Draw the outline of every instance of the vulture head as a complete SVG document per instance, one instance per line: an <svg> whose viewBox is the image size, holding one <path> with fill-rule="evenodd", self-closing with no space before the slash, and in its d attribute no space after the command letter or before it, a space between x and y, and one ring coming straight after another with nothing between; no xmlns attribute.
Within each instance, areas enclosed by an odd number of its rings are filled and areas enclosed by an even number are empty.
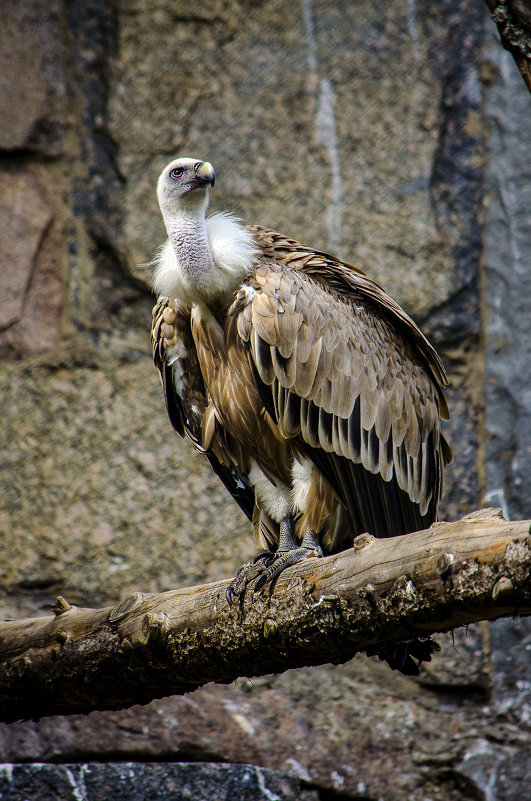
<svg viewBox="0 0 531 801"><path fill-rule="evenodd" d="M215 179L215 172L213 167L209 162L183 157L174 160L165 167L159 177L157 187L157 197L163 214L176 214L182 209L207 209L209 187L214 185Z"/></svg>
<svg viewBox="0 0 531 801"><path fill-rule="evenodd" d="M231 215L219 212L206 218L210 188L215 182L214 168L208 161L182 157L171 161L161 172L157 185L157 197L169 238L161 248L155 260L154 288L158 295L179 298L183 303L192 305L201 302L232 303L234 293L253 267L258 252L253 234L245 229L239 220Z"/></svg>

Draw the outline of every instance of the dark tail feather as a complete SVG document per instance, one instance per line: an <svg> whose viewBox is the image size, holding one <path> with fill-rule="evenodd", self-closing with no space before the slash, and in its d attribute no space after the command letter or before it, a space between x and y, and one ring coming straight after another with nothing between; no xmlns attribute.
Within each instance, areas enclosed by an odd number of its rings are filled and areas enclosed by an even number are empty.
<svg viewBox="0 0 531 801"><path fill-rule="evenodd" d="M405 675L412 676L419 676L419 669L422 662L430 662L433 654L440 651L440 645L429 636L403 641L390 641L386 643L376 645L366 650L368 656L377 655L380 661L386 661L393 670L397 670Z"/></svg>

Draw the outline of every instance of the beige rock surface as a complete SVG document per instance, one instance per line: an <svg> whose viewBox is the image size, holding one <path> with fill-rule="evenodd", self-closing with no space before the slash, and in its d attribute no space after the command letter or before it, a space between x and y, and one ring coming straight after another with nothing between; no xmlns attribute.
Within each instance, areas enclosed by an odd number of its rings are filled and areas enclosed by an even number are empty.
<svg viewBox="0 0 531 801"><path fill-rule="evenodd" d="M21 373L17 367L5 367L0 373L4 411L12 425L2 431L4 466L0 513L3 554L0 575L5 616L31 612L16 608L17 588L38 590L50 599L59 592L75 603L103 605L139 588L151 592L228 576L255 551L245 519L209 469L205 459L185 445L167 424L158 377L148 357L130 364L106 369L31 368Z"/></svg>

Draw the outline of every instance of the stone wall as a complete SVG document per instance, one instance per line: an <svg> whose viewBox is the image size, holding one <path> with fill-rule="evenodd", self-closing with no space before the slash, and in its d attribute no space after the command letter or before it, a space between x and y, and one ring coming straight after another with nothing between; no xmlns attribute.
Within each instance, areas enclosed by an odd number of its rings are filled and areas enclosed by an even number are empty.
<svg viewBox="0 0 531 801"><path fill-rule="evenodd" d="M284 2L280 0L121 0L8 0L0 35L0 376L3 410L0 510L0 604L3 617L43 614L59 593L81 606L107 604L134 590L155 591L226 577L255 552L246 521L202 461L170 429L149 351L150 307L149 260L164 234L154 195L156 175L178 153L208 158L218 174L211 205L271 226L361 266L388 289L422 325L449 366L453 464L448 472L442 515L451 520L490 499L515 517L531 517L529 439L531 407L528 341L529 161L521 134L531 98L479 0ZM244 798L329 798L336 792L356 799L504 799L529 785L530 626L519 620L480 625L441 639L443 651L418 681L398 676L379 663L360 656L345 666L316 668L218 686L130 710L0 726L0 761L74 764L64 768L5 768L0 787L11 798L44 797L41 787L56 782L56 798L97 798L98 787L113 788L128 776L133 800L151 793L154 775L162 798L236 798L234 785ZM204 772L175 764L142 769L138 762L248 763L268 771L214 766ZM119 759L127 767L99 772L93 763Z"/></svg>

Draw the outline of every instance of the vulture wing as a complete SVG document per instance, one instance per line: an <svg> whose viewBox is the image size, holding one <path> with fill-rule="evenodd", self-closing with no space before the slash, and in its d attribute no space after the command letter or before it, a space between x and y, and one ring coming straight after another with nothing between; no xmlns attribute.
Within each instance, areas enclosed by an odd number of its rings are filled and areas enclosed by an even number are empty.
<svg viewBox="0 0 531 801"><path fill-rule="evenodd" d="M450 459L450 450L439 430L439 416L448 416L442 390L446 380L440 359L414 323L384 291L361 272L327 255L306 249L265 229L254 228L265 255L250 281L254 293L245 288L237 296L231 311L240 338L246 344L262 400L285 438L296 438L329 481L350 515L354 532L367 531L379 537L419 530L434 521L442 487L443 465Z"/></svg>
<svg viewBox="0 0 531 801"><path fill-rule="evenodd" d="M227 433L217 423L205 389L190 328L190 311L184 306L165 297L159 299L153 310L151 337L153 359L161 375L167 412L172 426L181 437L187 437L197 450L205 454L212 468L248 518L256 521L255 493L245 474L231 455L234 449L226 440ZM169 343L164 337L165 319L171 320L173 338Z"/></svg>

